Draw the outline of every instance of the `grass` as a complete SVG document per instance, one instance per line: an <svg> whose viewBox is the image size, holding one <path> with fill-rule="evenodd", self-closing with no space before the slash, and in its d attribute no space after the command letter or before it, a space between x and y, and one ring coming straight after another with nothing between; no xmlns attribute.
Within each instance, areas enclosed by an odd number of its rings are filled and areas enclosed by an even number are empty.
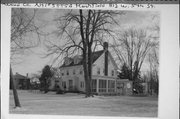
<svg viewBox="0 0 180 119"><path fill-rule="evenodd" d="M11 91L10 92L10 113L17 114L35 114L66 115L74 115L95 116L117 116L138 117L157 117L158 109L158 98L156 97L144 97L122 96L98 96L87 98L85 98L85 95L81 94L72 93L60 94L59 95L54 92L50 92L46 94L45 94L38 92L22 91L18 91L20 101L22 108L18 109L14 109L14 104L13 95Z"/></svg>

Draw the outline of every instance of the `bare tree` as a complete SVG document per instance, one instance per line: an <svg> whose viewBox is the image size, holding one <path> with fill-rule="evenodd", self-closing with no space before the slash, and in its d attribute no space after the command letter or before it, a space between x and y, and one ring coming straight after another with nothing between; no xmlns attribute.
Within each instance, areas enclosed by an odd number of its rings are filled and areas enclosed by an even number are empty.
<svg viewBox="0 0 180 119"><path fill-rule="evenodd" d="M137 81L138 79L143 62L144 62L147 55L151 50L152 48L157 46L158 44L158 40L155 40L152 34L151 34L145 29L139 29L131 28L125 31L121 34L120 35L118 40L116 41L115 42L115 46L118 44L118 49L117 47L114 47L113 48L118 57L121 62L121 63L126 64L127 68L128 66L130 76L128 78L133 81Z"/></svg>
<svg viewBox="0 0 180 119"><path fill-rule="evenodd" d="M159 68L159 45L156 45L156 46L152 48L151 53L150 51L148 55L147 62L148 62L150 67L149 68L149 78L148 76L149 80L150 88L150 92L152 95L153 89L155 93L158 94L159 84L159 70L158 72ZM159 15L156 14L151 16L153 18L151 18L153 22L153 24L149 29L155 32L153 33L156 33L156 37L153 37L157 40L159 40L160 27L159 24Z"/></svg>
<svg viewBox="0 0 180 119"><path fill-rule="evenodd" d="M149 69L150 67L149 72L149 76L150 90L151 95L154 89L154 91L157 95L158 94L159 80L159 70L158 72L159 67L159 63L158 50L157 52L158 48L154 48L150 54L149 52L148 62L149 60L149 67L150 65Z"/></svg>
<svg viewBox="0 0 180 119"><path fill-rule="evenodd" d="M14 63L19 63L19 62L21 55L25 53L26 49L29 49L35 47L39 45L40 36L43 34L40 30L40 27L34 22L35 16L37 12L37 10L33 9L29 10L31 9L15 8L13 10L12 8L11 25L11 62Z"/></svg>
<svg viewBox="0 0 180 119"><path fill-rule="evenodd" d="M101 34L106 34L110 35L114 31L108 28L108 26L116 24L118 24L114 18L115 16L124 14L121 12L110 11L104 10L106 11L100 10L82 10L80 9L79 11L75 10L71 10L66 13L62 16L56 19L58 21L59 25L58 33L60 37L60 40L54 43L52 41L48 41L48 46L49 52L47 56L50 55L54 54L58 54L57 58L55 60L59 57L61 56L66 57L64 56L69 56L81 53L83 57L84 78L85 79L86 91L86 97L92 96L91 95L91 87L92 67L92 53L96 48L97 45L102 44L102 40L100 40ZM59 42L60 44L57 43ZM59 45L62 44L64 45Z"/></svg>
<svg viewBox="0 0 180 119"><path fill-rule="evenodd" d="M36 10L34 9L30 10L26 9L26 10L22 8L14 8L12 9L11 24L11 63L15 61L15 59L21 55L25 52L25 50L29 49L38 45L41 33L38 26L35 24L34 19L36 14ZM13 72L10 64L10 81L12 85L14 97L15 103L15 107L21 107L16 89L14 82L13 76ZM37 35L35 40L33 40L29 37L31 36L35 36L33 35Z"/></svg>

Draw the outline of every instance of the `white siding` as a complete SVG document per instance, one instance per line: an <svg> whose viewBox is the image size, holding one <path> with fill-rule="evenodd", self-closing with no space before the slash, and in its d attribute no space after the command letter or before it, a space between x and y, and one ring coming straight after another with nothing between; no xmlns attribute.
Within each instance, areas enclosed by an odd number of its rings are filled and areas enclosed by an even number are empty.
<svg viewBox="0 0 180 119"><path fill-rule="evenodd" d="M79 91L85 91L85 86L84 75L83 66L81 65L76 66L66 67L60 68L61 72L62 75L62 73L65 75L61 76L61 82L66 82L66 89L68 89L69 85L69 80L73 80L73 85L76 86ZM105 79L104 74L104 52L93 64L92 72L92 76L94 79L96 76L100 78L95 78L97 79L111 80L115 80L117 76L117 74L116 69L117 71L115 64L113 64L112 57L108 55L109 60L108 63L108 75ZM97 74L98 69L100 69L100 74ZM114 74L112 77L112 70L114 70ZM82 74L80 74L80 70L82 70L83 73ZM67 70L69 71L69 75L67 75ZM82 82L84 84L82 88L81 86ZM75 69L75 74L73 74L73 72Z"/></svg>
<svg viewBox="0 0 180 119"><path fill-rule="evenodd" d="M94 63L93 65L92 74L93 75L99 75L99 74L97 74L98 67L99 69L100 67L100 76L104 76L104 52ZM110 57L109 55L108 57L108 61L109 59L108 64L108 76L117 77L117 73L116 70L117 70L115 66L114 66L111 58ZM114 70L114 76L112 76L112 70Z"/></svg>
<svg viewBox="0 0 180 119"><path fill-rule="evenodd" d="M83 81L84 83L84 77L83 72L82 65L78 66L66 67L64 67L60 69L62 74L63 72L64 74L65 75L61 76L61 80L66 82L66 89L68 89L69 85L69 80L73 80L73 86L76 86L78 90L83 91L85 91L85 87L81 88L80 85L82 84L79 84ZM69 75L67 75L67 69L69 71ZM82 74L80 74L80 70L82 70ZM73 72L75 69L75 74L73 74Z"/></svg>

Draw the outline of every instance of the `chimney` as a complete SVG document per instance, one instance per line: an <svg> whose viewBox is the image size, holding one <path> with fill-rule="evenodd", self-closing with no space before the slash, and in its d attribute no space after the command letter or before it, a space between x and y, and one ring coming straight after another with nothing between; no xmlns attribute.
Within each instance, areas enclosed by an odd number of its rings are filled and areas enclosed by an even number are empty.
<svg viewBox="0 0 180 119"><path fill-rule="evenodd" d="M106 42L103 43L104 51L104 55L105 53L104 60L104 75L107 76L108 76L108 43Z"/></svg>

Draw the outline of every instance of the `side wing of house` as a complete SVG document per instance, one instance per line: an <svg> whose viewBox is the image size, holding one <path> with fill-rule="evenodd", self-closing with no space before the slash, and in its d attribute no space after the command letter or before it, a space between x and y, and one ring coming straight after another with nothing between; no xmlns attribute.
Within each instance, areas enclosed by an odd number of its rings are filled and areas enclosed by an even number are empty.
<svg viewBox="0 0 180 119"><path fill-rule="evenodd" d="M92 75L105 76L105 53L103 53L93 64ZM106 76L111 77L117 77L117 69L118 69L116 64L111 54L108 52L108 65L107 63L108 67L108 75Z"/></svg>
<svg viewBox="0 0 180 119"><path fill-rule="evenodd" d="M92 74L92 92L100 94L115 94L116 92L116 87L117 71L117 66L110 53L108 51L108 57L106 57L106 56L104 51L104 53L93 63ZM107 58L107 61L105 61L105 58ZM105 73L105 70L107 70L107 73ZM109 66L106 66L107 65Z"/></svg>

